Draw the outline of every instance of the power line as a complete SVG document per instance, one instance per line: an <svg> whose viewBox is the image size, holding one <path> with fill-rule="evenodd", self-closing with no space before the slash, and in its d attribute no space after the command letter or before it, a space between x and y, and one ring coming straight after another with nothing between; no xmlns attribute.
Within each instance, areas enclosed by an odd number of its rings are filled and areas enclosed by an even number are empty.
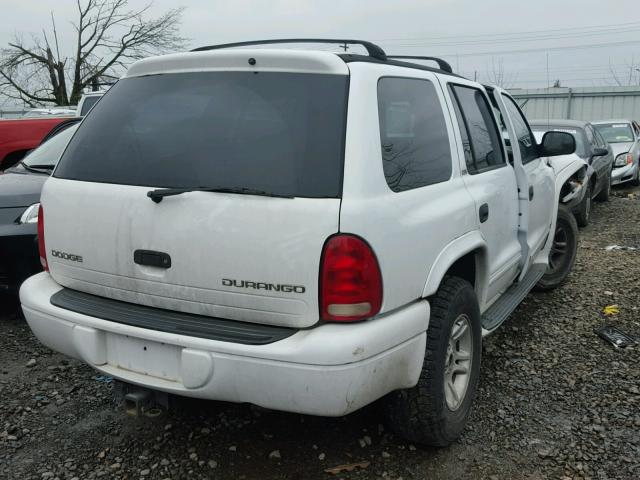
<svg viewBox="0 0 640 480"><path fill-rule="evenodd" d="M455 53L457 54L446 53L434 54L435 56L450 57L458 56L461 57L466 57L500 55L505 55L522 53L558 51L608 47L615 46L625 46L639 44L640 40L629 40L627 41L607 42L569 46L547 47L528 48L508 50L499 50L479 52L469 53ZM406 48L417 48L413 46L406 46Z"/></svg>
<svg viewBox="0 0 640 480"><path fill-rule="evenodd" d="M375 41L383 42L394 41L408 41L431 40L462 39L466 38L471 39L489 37L516 36L535 34L546 34L556 32L563 33L581 30L592 31L595 29L605 29L621 27L624 28L632 26L640 26L640 22L630 22L626 23L601 25L596 25L581 27L569 27L565 28L511 32L505 32L461 35L457 34L451 35L441 35L420 37L408 38L396 38L376 39Z"/></svg>
<svg viewBox="0 0 640 480"><path fill-rule="evenodd" d="M422 42L395 44L391 44L391 46L401 47L414 46L425 46L434 47L443 46L452 47L469 45L504 44L508 44L532 42L557 40L573 38L580 38L607 35L622 35L626 33L633 33L640 32L640 27L634 27L625 29L612 29L560 35L562 34L539 36L532 36L516 38L504 39L493 38L480 40L481 39L452 42L429 42L431 41Z"/></svg>

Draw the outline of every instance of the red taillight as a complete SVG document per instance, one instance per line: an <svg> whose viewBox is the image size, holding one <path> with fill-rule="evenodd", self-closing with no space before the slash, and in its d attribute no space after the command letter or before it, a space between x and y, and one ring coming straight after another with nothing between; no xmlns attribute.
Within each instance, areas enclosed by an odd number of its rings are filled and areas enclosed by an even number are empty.
<svg viewBox="0 0 640 480"><path fill-rule="evenodd" d="M49 271L48 266L46 253L44 231L44 217L42 205L40 205L38 211L38 221L37 225L38 245L40 259L40 262L44 270Z"/></svg>
<svg viewBox="0 0 640 480"><path fill-rule="evenodd" d="M382 280L379 266L374 253L369 245L363 240L355 236L342 234L331 237L325 244L322 256L320 276L320 315L323 320L346 322L362 320L376 315L380 310L382 302Z"/></svg>

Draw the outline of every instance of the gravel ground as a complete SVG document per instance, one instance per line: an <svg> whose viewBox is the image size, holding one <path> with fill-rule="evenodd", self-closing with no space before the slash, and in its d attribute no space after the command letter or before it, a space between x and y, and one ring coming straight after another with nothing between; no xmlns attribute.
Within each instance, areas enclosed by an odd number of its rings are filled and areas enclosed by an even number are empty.
<svg viewBox="0 0 640 480"><path fill-rule="evenodd" d="M375 406L342 419L327 419L268 411L249 406L185 400L172 412L157 418L128 418L112 401L113 384L89 368L41 346L20 317L17 308L3 299L0 316L0 479L70 479L111 478L324 479L328 478L533 479L554 478L639 479L640 471L640 347L617 350L600 340L592 330L608 322L640 339L640 250L604 250L608 245L640 246L640 189L615 189L610 203L595 205L591 226L581 231L581 243L575 268L567 284L553 293L530 295L498 333L484 341L481 385L472 418L461 440L447 449L426 449L406 443L388 433ZM324 469L363 461L355 470L331 475ZM612 303L619 307L619 314L605 318L601 310Z"/></svg>

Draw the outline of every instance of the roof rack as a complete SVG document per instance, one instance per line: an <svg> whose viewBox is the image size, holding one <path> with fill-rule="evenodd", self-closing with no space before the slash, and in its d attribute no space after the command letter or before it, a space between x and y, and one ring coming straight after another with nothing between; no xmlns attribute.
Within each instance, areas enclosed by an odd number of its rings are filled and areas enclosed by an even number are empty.
<svg viewBox="0 0 640 480"><path fill-rule="evenodd" d="M449 73L453 73L453 70L450 64L444 60L436 57L420 56L393 55L388 55L387 58L392 59L409 59L422 60L433 61L437 63L440 69Z"/></svg>
<svg viewBox="0 0 640 480"><path fill-rule="evenodd" d="M221 44L217 45L205 46L193 49L192 52L212 50L223 49L237 47L257 45L279 44L292 43L325 43L345 45L360 45L364 47L370 56L379 60L385 61L387 56L383 49L377 45L368 41L348 39L317 39L299 38L297 39L277 39L241 42Z"/></svg>

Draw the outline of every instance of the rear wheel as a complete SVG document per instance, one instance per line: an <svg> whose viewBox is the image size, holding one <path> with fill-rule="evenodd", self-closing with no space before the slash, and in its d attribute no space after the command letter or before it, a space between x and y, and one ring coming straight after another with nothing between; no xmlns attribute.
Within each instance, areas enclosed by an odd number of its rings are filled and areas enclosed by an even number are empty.
<svg viewBox="0 0 640 480"><path fill-rule="evenodd" d="M542 291L546 291L554 289L563 284L566 280L574 265L577 250L578 230L576 220L569 210L565 207L561 205L559 208L553 242L549 255L549 264L546 272L536 286L536 290Z"/></svg>
<svg viewBox="0 0 640 480"><path fill-rule="evenodd" d="M575 213L575 216L578 226L583 227L588 227L592 204L591 201L592 190L590 181L589 183L588 181L585 194L583 199Z"/></svg>
<svg viewBox="0 0 640 480"><path fill-rule="evenodd" d="M479 308L473 287L466 281L456 277L446 276L437 293L431 300L431 311L424 362L418 383L415 387L391 393L385 400L386 414L392 429L408 440L423 444L440 447L447 446L459 437L467 422L476 393L479 376L481 352L481 329Z"/></svg>

